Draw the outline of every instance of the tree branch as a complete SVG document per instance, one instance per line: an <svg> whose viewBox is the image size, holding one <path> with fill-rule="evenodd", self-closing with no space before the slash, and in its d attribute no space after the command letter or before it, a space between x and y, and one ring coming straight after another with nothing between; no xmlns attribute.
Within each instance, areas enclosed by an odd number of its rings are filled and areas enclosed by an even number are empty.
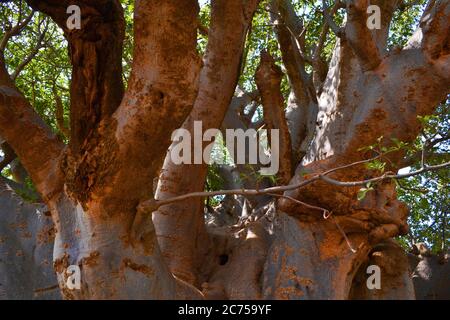
<svg viewBox="0 0 450 320"><path fill-rule="evenodd" d="M66 127L64 119L64 106L61 97L59 96L57 91L55 87L53 89L53 95L55 100L56 106L56 111L55 113L57 126L58 128L64 136L64 137L69 138L70 136L70 129Z"/></svg>
<svg viewBox="0 0 450 320"><path fill-rule="evenodd" d="M312 84L305 69L305 58L302 49L302 45L297 37L303 32L303 26L300 19L296 15L295 11L289 0L272 0L271 5L271 19L275 27L282 54L283 62L286 68L292 88L301 106L306 108L310 103L316 101L316 96L314 90L311 90Z"/></svg>
<svg viewBox="0 0 450 320"><path fill-rule="evenodd" d="M425 167L413 172L402 174L387 173L377 177L365 180L348 182L336 180L327 176L332 173L362 164L370 162L379 157L377 157L366 160L356 162L343 166L331 169L321 173L314 173L308 179L296 184L272 187L261 189L244 189L224 190L208 192L194 192L162 200L151 199L141 203L138 208L139 211L150 214L160 207L169 203L177 202L191 198L198 198L211 197L221 195L237 195L250 196L266 194L273 194L302 188L314 182L321 180L329 184L340 187L350 187L365 186L369 183L377 183L389 180L399 180L419 175L426 172L435 171L450 167L450 161L439 165Z"/></svg>
<svg viewBox="0 0 450 320"><path fill-rule="evenodd" d="M64 148L63 143L57 139L50 129L39 117L13 83L8 74L3 59L0 57L0 134L12 147L36 185L44 200L50 199L62 186L62 179L58 164L60 156Z"/></svg>
<svg viewBox="0 0 450 320"><path fill-rule="evenodd" d="M423 38L422 39L422 48L432 59L436 59L443 55L450 53L450 2L445 0L430 0L422 18L420 24Z"/></svg>
<svg viewBox="0 0 450 320"><path fill-rule="evenodd" d="M343 36L345 32L344 29L338 26L333 19L333 17L336 12L340 7L340 1L336 1L335 5L334 6L330 13L328 6L327 1L327 0L322 0L323 8L323 14L325 21L325 25L329 27L333 31L335 35L339 38Z"/></svg>
<svg viewBox="0 0 450 320"><path fill-rule="evenodd" d="M17 156L14 151L11 147L7 142L4 142L1 146L1 148L4 154L3 158L0 163L0 172L7 166L15 159L17 158Z"/></svg>
<svg viewBox="0 0 450 320"><path fill-rule="evenodd" d="M11 77L14 82L16 79L23 70L35 57L38 54L39 50L45 46L44 42L46 34L48 28L48 24L46 24L43 30L39 31L37 43L36 44L30 52L21 63L17 66Z"/></svg>
<svg viewBox="0 0 450 320"><path fill-rule="evenodd" d="M347 3L347 15L348 13L347 23L345 29L345 35L360 63L363 71L368 71L373 70L380 65L382 60L380 52L371 31L367 26L368 15L367 10L369 4L369 0L349 0Z"/></svg>
<svg viewBox="0 0 450 320"><path fill-rule="evenodd" d="M199 90L192 111L182 126L193 135L195 122L201 121L203 133L209 129L215 129L221 126L237 85L240 73L246 37L255 11L259 2L258 0L245 1L241 0L219 0L212 2L211 20L207 46L204 56L204 65L200 73ZM196 268L200 261L194 253L206 246L203 212L203 202L199 199L188 201L163 207L154 214L153 218L163 253L167 258L172 271L184 279L192 283L196 277ZM208 166L204 163L200 164L193 164L175 165L169 154L165 160L161 173L156 194L157 199L163 199L188 192L204 189Z"/></svg>
<svg viewBox="0 0 450 320"><path fill-rule="evenodd" d="M277 129L279 130L279 141L274 142L278 143L279 153L279 163L280 167L277 176L281 184L288 184L293 172L292 163L292 149L290 136L285 116L284 105L284 100L280 88L281 84L282 72L268 52L261 52L261 61L255 75L258 88L261 96L264 112L264 119L268 130ZM271 134L269 130L268 135L269 141L271 141ZM272 151L275 146L271 145Z"/></svg>
<svg viewBox="0 0 450 320"><path fill-rule="evenodd" d="M69 54L73 68L70 91L70 125L71 131L70 147L74 154L82 154L84 142L97 128L102 119L110 117L117 109L123 97L124 87L122 80L122 52L124 37L125 24L122 6L118 0L86 1L78 0L74 1L66 0L27 0L28 4L33 8L50 16L64 32L69 44ZM69 5L78 5L81 10L81 29L68 30L67 21L68 16L66 12Z"/></svg>

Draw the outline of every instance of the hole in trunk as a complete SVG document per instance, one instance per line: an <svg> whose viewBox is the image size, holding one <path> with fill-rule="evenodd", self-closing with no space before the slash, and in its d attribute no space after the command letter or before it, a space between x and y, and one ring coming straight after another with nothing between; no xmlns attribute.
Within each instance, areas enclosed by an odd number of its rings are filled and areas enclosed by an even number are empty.
<svg viewBox="0 0 450 320"><path fill-rule="evenodd" d="M229 258L230 257L226 254L223 254L219 256L219 265L223 266L224 265L228 262Z"/></svg>

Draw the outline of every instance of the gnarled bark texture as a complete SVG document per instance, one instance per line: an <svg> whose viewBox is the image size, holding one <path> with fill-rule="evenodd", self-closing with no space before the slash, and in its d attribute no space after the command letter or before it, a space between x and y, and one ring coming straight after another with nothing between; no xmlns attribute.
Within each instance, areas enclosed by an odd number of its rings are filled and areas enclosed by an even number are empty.
<svg viewBox="0 0 450 320"><path fill-rule="evenodd" d="M360 148L379 142L388 147L394 139L411 142L422 128L416 116L429 114L450 91L450 2L430 0L418 30L404 49L388 51L386 46L389 24L399 1L377 0L369 1L382 7L382 30L370 31L366 26L368 0L347 0L347 21L339 36L328 70L318 54L311 60L307 55L302 37L303 28L289 0L273 0L271 5L272 16L291 88L286 117L280 85L282 75L272 59L263 56L256 78L260 93L251 96L237 89L246 37L259 0L213 0L208 43L202 64L197 52L198 4L197 0L136 0L135 5L134 61L131 75L125 94L122 82L121 60L124 20L119 0L74 1L81 9L84 17L81 30L68 30L65 25L67 1L45 0L27 0L32 7L50 15L63 30L68 41L73 71L71 90L71 134L69 146L64 145L43 122L12 81L0 55L0 136L5 139L28 172L48 209L52 220L35 212L41 206L23 205L3 184L0 199L2 206L0 221L0 297L56 298L49 258L50 245L53 244L53 266L63 299L172 299L179 298L281 299L414 298L406 258L391 238L407 232L407 207L397 200L394 183L378 183L362 202L357 200L358 186L340 187L322 180L288 192L276 203L268 203L267 195L255 201L236 199L241 215L234 225L205 225L203 199L192 199L162 206L153 214L139 205L149 199L161 200L204 189L208 165L175 165L167 154L172 132L181 126L192 134L195 121L202 121L203 131L213 128L246 128L250 126L237 114L260 95L269 128L280 128L283 137L281 181L287 182L297 165L291 184L304 181L321 172L373 157L373 153ZM327 175L339 181L359 181L380 174L361 165L353 165ZM364 286L364 270L372 262L382 267L385 285L380 292L368 292ZM67 268L72 265L80 267L82 283L81 290L69 290ZM404 153L390 153L387 171L397 170ZM311 75L307 71L307 63L324 68ZM9 275L24 271L23 277L15 279ZM159 177L157 191L153 191L153 181ZM422 260L416 273L427 268ZM228 176L236 174L223 167Z"/></svg>

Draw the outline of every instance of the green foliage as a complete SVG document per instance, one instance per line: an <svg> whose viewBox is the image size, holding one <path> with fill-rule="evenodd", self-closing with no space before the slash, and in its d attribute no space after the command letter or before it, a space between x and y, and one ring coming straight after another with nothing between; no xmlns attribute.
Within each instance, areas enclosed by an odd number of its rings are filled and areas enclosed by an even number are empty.
<svg viewBox="0 0 450 320"><path fill-rule="evenodd" d="M39 50L35 57L29 62L16 79L16 85L28 99L44 121L52 127L54 131L58 133L55 114L55 101L52 89L56 88L63 102L66 121L68 121L69 112L68 108L69 102L69 94L68 90L71 68L67 53L67 44L60 29L50 19L39 13L35 13L34 18L24 29L19 36L13 37L8 43L5 53L5 58L10 74L14 73L27 58L33 50L37 46L39 35L44 32L43 48ZM4 37L4 31L15 25L31 12L24 1L13 1L3 6L0 11L1 25L0 38Z"/></svg>
<svg viewBox="0 0 450 320"><path fill-rule="evenodd" d="M388 42L389 47L400 46L404 46L409 38L413 34L415 26L419 24L420 17L426 3L426 0L419 0L414 2L417 5L406 5L403 9L395 11L390 30ZM410 3L413 1L407 1Z"/></svg>
<svg viewBox="0 0 450 320"><path fill-rule="evenodd" d="M31 179L32 178L27 177L24 184L24 190L19 190L21 189L16 190L16 193L23 199L28 202L33 203L40 201L37 191Z"/></svg>
<svg viewBox="0 0 450 320"><path fill-rule="evenodd" d="M124 81L125 85L127 84L131 70L132 61L133 53L133 46L134 42L133 31L134 22L133 18L134 4L134 0L126 0L121 2L124 9L125 27L125 37L123 53L123 60L122 67L123 65Z"/></svg>
<svg viewBox="0 0 450 320"><path fill-rule="evenodd" d="M219 168L217 164L212 164L208 166L207 180L206 178L205 190L208 191L212 191L223 190L224 188L224 180L222 176L220 174ZM217 196L219 197L212 197L205 200L207 204L208 204L212 206L218 206L223 197L221 196Z"/></svg>
<svg viewBox="0 0 450 320"><path fill-rule="evenodd" d="M412 243L419 242L423 242L427 243L434 253L449 247L449 242L450 230L449 226L450 214L450 169L446 168L438 171L431 171L419 176L414 177L398 182L398 193L399 199L405 202L410 209L410 214L408 220L410 231L409 235L400 238L401 243L410 248ZM440 105L434 115L423 117L419 117L419 121L425 126L423 134L418 137L410 149L408 153L411 156L423 149L426 139L434 137L433 140L439 140L449 135L450 131L450 100L445 103ZM450 140L444 140L431 148L431 155L424 160L430 165L435 165L441 163L450 161ZM415 170L421 168L421 159L419 159L411 166L410 170Z"/></svg>
<svg viewBox="0 0 450 320"><path fill-rule="evenodd" d="M206 185L207 187L207 191L215 191L223 189L224 184L224 180L220 174L219 168L217 164L213 164L208 166L208 172Z"/></svg>
<svg viewBox="0 0 450 320"><path fill-rule="evenodd" d="M370 183L368 183L365 188L362 188L358 191L357 196L358 201L362 201L366 196L368 192L373 191L374 191L374 189Z"/></svg>

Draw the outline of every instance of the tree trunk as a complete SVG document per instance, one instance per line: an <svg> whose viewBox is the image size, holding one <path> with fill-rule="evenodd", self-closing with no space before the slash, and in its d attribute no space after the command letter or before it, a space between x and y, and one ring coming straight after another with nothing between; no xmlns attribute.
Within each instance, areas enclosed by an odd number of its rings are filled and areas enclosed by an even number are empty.
<svg viewBox="0 0 450 320"><path fill-rule="evenodd" d="M282 74L271 57L263 56L256 78L268 128L280 128L283 138L280 182L294 184L303 182L328 170L335 171L306 186L275 195L280 200L269 203L267 194L258 199L256 209L235 225L205 227L203 198L193 198L159 207L157 202L190 192L203 191L207 172L207 163L174 165L167 153L172 132L181 126L192 134L196 121L202 121L203 129L246 126L236 115L240 99L247 101L255 98L236 90L246 38L259 0L213 0L208 44L202 66L197 50L198 0L136 0L133 68L127 90L123 91L121 63L124 21L121 5L118 0L76 1L85 16L83 28L77 31L65 28L67 1L45 0L27 0L32 7L48 14L62 28L69 43L73 73L71 88L71 138L68 147L42 121L10 78L4 58L0 55L0 134L12 148L29 174L50 212L51 220L42 206L22 204L6 185L1 184L0 247L0 298L58 298L51 266L51 258L62 297L68 299L379 299L414 297L406 257L391 238L407 232L407 207L397 200L394 182L379 182L363 200L357 198L360 187L345 181L360 181L381 174L359 162L374 157L374 152L363 148L378 143L383 147L392 147L394 139L413 142L422 127L416 116L428 115L447 96L450 83L450 2L430 1L418 30L405 49L388 51L386 46L388 27L398 1L378 0L369 2L381 5L383 13L382 30L370 31L366 26L368 0L348 0L346 27L337 34L339 38L324 83L307 75L301 35L303 28L288 0L272 1L276 29L292 92L287 115L282 114L285 106L280 88ZM382 269L382 290L373 292L365 287L365 271L373 263ZM68 270L72 265L80 269L81 289L71 290ZM389 153L386 170L397 171L404 152L400 151ZM157 191L153 191L153 181L159 177ZM294 177L289 181L298 162Z"/></svg>
<svg viewBox="0 0 450 320"><path fill-rule="evenodd" d="M236 88L242 61L242 56L248 29L259 1L253 0L248 1L238 0L219 0L212 2L211 27L208 35L209 39L204 59L204 65L201 72L199 93L191 113L182 127L192 134L193 139L198 138L193 135L195 121L201 121L203 133L210 129L218 129L221 125ZM194 199L161 207L153 216L153 221L157 230L159 243L172 272L180 277L193 284L198 282L196 275L208 248L208 240L204 225L202 199ZM156 199L164 199L189 192L203 190L207 173L207 164L192 164L174 165L168 155L163 166L156 194ZM202 149L207 145L203 143Z"/></svg>

